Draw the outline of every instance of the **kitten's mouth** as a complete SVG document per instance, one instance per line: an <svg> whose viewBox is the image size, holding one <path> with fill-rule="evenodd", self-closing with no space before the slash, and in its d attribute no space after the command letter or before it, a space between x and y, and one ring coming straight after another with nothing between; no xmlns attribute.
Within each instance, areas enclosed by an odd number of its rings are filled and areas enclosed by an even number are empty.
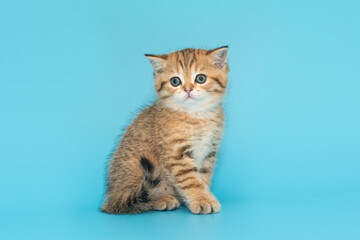
<svg viewBox="0 0 360 240"><path fill-rule="evenodd" d="M193 98L189 95L188 95L185 100L186 101L190 99L193 100Z"/></svg>

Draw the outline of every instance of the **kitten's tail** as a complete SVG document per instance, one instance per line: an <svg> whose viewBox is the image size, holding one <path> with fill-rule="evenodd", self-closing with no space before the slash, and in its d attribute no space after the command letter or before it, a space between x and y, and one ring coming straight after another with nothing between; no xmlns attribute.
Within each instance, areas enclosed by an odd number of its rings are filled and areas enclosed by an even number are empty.
<svg viewBox="0 0 360 240"><path fill-rule="evenodd" d="M122 214L131 213L133 214L148 211L153 209L153 204L155 200L159 194L159 187L162 177L161 179L160 169L152 163L149 159L145 157L141 157L140 162L141 167L143 172L143 179L140 185L129 188L124 192L120 193L120 195L116 196L118 194L109 194L107 200L104 204L101 209L103 212L117 214Z"/></svg>

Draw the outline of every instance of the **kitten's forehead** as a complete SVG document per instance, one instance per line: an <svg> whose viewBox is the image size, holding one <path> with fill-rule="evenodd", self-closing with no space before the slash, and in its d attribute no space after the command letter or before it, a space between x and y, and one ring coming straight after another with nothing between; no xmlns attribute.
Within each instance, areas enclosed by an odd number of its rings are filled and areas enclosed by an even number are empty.
<svg viewBox="0 0 360 240"><path fill-rule="evenodd" d="M202 63L204 63L207 51L204 49L198 49L189 48L181 50L180 50L169 54L169 62L172 66L176 68L176 70L179 74L181 72L183 73L187 72L198 71L198 69Z"/></svg>

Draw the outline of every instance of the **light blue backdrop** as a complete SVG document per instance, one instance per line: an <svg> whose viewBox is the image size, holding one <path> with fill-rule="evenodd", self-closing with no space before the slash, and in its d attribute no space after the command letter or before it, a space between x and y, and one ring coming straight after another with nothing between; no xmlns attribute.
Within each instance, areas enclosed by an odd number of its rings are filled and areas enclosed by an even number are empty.
<svg viewBox="0 0 360 240"><path fill-rule="evenodd" d="M360 234L360 69L360 4L356 1L114 1L8 1L0 0L0 235L0 239L181 239L360 239ZM150 103L154 98L152 71L144 53L159 54L188 47L213 48L229 44L230 86L226 100L227 126L212 190L223 204L223 212L210 216L193 216L185 208L172 212L156 212L133 216L112 216L98 212L104 190L105 164L121 131L144 104Z"/></svg>

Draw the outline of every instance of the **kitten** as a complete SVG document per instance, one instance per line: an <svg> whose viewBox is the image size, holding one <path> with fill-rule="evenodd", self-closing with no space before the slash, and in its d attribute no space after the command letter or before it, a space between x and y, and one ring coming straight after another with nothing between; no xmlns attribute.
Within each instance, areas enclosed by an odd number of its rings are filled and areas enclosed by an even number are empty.
<svg viewBox="0 0 360 240"><path fill-rule="evenodd" d="M178 208L181 202L186 204L193 214L207 214L219 212L221 207L218 201L210 191L210 184L223 127L223 114L222 101L227 85L229 67L227 63L228 47L224 46L213 50L195 49L185 49L165 55L145 55L149 60L154 70L155 86L158 95L158 99L155 104L143 110L140 114L127 129L109 164L106 198L101 210L107 213L138 213L151 210L172 210Z"/></svg>

